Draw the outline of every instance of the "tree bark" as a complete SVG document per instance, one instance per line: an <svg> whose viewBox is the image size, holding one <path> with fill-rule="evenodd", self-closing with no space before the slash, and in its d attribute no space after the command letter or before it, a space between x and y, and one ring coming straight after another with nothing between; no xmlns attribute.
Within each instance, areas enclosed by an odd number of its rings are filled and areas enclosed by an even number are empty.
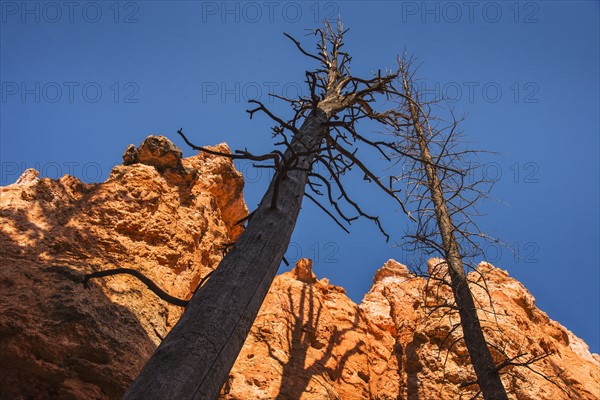
<svg viewBox="0 0 600 400"><path fill-rule="evenodd" d="M421 160L427 174L427 183L433 203L440 234L445 255L445 260L448 266L454 298L458 309L464 338L477 378L477 382L486 400L503 400L508 399L505 389L486 342L464 268L453 226L435 164L428 147L424 128L419 117L419 111L412 100L409 84L403 76L404 87L409 103L409 108L419 147Z"/></svg>
<svg viewBox="0 0 600 400"><path fill-rule="evenodd" d="M125 395L123 399L150 400L216 399L235 361L286 252L301 206L310 167L314 153L299 156L295 169L291 170L277 182L274 178L260 204L248 222L247 228L223 259L209 281L195 293L181 318L153 354ZM322 125L330 119L325 111L320 109L307 118L285 153L286 158L319 147L326 130ZM277 188L276 208L271 207L272 198Z"/></svg>

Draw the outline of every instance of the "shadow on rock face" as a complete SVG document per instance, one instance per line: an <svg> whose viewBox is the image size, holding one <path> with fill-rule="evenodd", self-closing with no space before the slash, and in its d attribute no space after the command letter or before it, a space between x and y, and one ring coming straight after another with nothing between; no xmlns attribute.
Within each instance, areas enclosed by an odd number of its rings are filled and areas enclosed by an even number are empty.
<svg viewBox="0 0 600 400"><path fill-rule="evenodd" d="M136 317L130 310L110 301L97 286L85 291L81 283L83 271L79 266L52 265L16 258L3 254L3 265L0 271L0 285L2 292L0 303L0 334L2 341L0 348L0 399L117 399L121 397L155 347Z"/></svg>

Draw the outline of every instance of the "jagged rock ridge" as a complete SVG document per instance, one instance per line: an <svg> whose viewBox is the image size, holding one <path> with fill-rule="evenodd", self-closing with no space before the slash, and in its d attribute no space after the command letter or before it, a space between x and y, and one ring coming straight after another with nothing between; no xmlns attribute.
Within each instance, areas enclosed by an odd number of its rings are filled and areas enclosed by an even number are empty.
<svg viewBox="0 0 600 400"><path fill-rule="evenodd" d="M462 383L475 379L464 343L456 340L460 337L460 327L451 331L458 318L439 314L426 315L425 301L432 301L431 293L441 293L434 288L426 291L426 280L410 273L406 267L393 260L388 261L375 275L373 285L359 306L353 303L342 288L330 284L327 279L318 280L309 270L309 260L300 260L295 269L276 278L222 393L222 399L447 399L471 398L476 392L473 386L461 387ZM511 367L502 378L511 398L520 400L559 399L597 399L600 392L600 356L590 353L586 344L535 306L534 298L523 285L508 276L507 272L483 262L469 277L474 281L484 275L497 314L480 312L488 341L510 356L527 353L520 361L548 353L553 354L531 365L532 369ZM474 294L484 309L489 302L486 292L474 284ZM494 350L498 364L503 360L499 351ZM430 267L435 264L441 260L430 260Z"/></svg>
<svg viewBox="0 0 600 400"><path fill-rule="evenodd" d="M222 246L236 238L244 229L235 223L248 213L242 197L243 180L229 159L202 154L182 160L180 150L163 137L151 136L139 147L129 146L123 155L124 165L116 166L105 183L87 185L68 175L57 180L39 178L37 171L27 170L16 183L0 189L0 248L2 263L0 274L0 399L119 399L152 351L181 315L182 309L162 302L134 278L122 275L93 281L91 290L84 290L80 282L84 273L118 267L138 268L171 295L188 299L202 277L215 268L222 257ZM425 296L425 280L411 274L406 267L390 259L375 275L373 286L360 305L351 302L343 289L313 275L310 260L300 260L292 271L277 276L222 392L221 399L454 399L473 395L473 387L460 385L474 378L458 328L452 331L456 318L433 314L428 316L424 305L436 299ZM553 380L554 384L526 368L515 369L503 377L512 399L596 399L600 393L600 357L591 354L584 342L536 308L532 294L505 272L483 262L478 271L485 276L496 314L481 312L487 334L493 344L509 355L554 353L532 367ZM479 303L488 305L486 293L474 286ZM222 143L214 149L228 153L228 146Z"/></svg>

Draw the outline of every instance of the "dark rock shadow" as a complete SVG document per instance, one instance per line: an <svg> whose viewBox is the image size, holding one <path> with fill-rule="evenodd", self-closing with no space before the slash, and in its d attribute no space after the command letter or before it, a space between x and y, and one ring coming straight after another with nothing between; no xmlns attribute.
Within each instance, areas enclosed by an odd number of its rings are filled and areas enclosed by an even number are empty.
<svg viewBox="0 0 600 400"><path fill-rule="evenodd" d="M6 226L0 229L0 399L119 399L156 347L148 336L134 313L126 307L111 302L94 282L88 291L82 285L83 275L93 269L85 260L96 255L110 262L112 257L90 232L69 226L69 222L95 191L95 185L83 185L79 199L71 196L72 191L61 181L42 180L37 184L24 189L21 196L31 196L39 210L40 218L56 221L57 225L44 229L42 224L31 221L27 210L8 206L0 210L0 217L10 220L16 230L23 233L28 240L16 241ZM63 201L56 200L56 191L64 191Z"/></svg>
<svg viewBox="0 0 600 400"><path fill-rule="evenodd" d="M422 366L418 352L424 340L417 335L415 335L412 341L406 345L405 350L404 366L407 377L407 400L420 400L420 391L421 387L420 380L418 376L419 372L422 370Z"/></svg>
<svg viewBox="0 0 600 400"><path fill-rule="evenodd" d="M82 288L80 270L66 265L43 264L7 258L3 256L3 266L0 272L0 284L3 294L0 300L0 398L13 399L24 398L47 399L79 399L83 398L112 399L120 398L153 351L155 347L133 312L125 307L111 302L94 283L89 291Z"/></svg>

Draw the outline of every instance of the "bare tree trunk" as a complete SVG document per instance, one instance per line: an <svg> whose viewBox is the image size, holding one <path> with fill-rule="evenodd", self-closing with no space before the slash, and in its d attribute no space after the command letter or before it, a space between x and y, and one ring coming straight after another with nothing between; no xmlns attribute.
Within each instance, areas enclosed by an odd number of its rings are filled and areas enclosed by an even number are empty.
<svg viewBox="0 0 600 400"><path fill-rule="evenodd" d="M216 399L235 361L260 308L286 251L300 210L307 182L315 193L317 184L307 180L311 175L319 177L327 189L328 199L342 219L348 223L361 215L375 222L385 235L378 218L363 212L359 205L350 198L340 182L340 177L355 165L382 190L404 206L394 192L386 187L356 156L356 152L344 148L337 140L352 146L350 139L361 142L382 152L383 143L370 141L355 131L355 123L362 118L368 118L384 125L392 123L392 110L374 112L369 103L375 101L374 94L386 94L398 73L378 74L370 79L354 78L349 72L348 65L351 56L342 51L344 30L340 21L334 30L327 21L324 28L313 30L319 41L315 55L305 51L299 42L286 34L303 54L319 62L320 68L313 72L305 72L311 96L294 99L280 98L292 105L296 115L287 122L274 115L259 101L251 100L258 108L247 111L251 114L261 110L279 125L273 129L275 136L281 138L286 148L285 153L273 152L267 155L254 156L245 151L239 151L234 155L218 155L262 160L269 159L275 161L276 173L258 208L253 212L246 229L221 262L209 281L194 294L181 318L154 353L125 395L124 399L149 400ZM330 173L344 200L353 207L359 215L350 218L341 212L331 192L332 186L324 176L311 172L314 162L321 162ZM309 197L342 227L337 218L317 201ZM208 151L191 144L179 130L186 143L199 150ZM296 128L296 122L304 118L301 128ZM291 144L285 132L292 132Z"/></svg>
<svg viewBox="0 0 600 400"><path fill-rule="evenodd" d="M478 384L486 400L500 400L507 399L507 395L485 339L464 268L453 226L435 164L428 147L424 128L419 117L419 111L412 99L410 88L405 76L403 75L403 85L408 99L411 121L415 129L421 157L427 176L427 183L434 206L435 213L451 280L451 284L456 304L458 308L465 342L477 377Z"/></svg>
<svg viewBox="0 0 600 400"><path fill-rule="evenodd" d="M180 320L167 336L144 367L126 394L123 399L165 400L170 399L214 399L218 397L220 389L236 359L286 251L300 210L310 165L315 153L310 153L298 158L297 168L290 171L279 181L276 208L271 208L277 177L276 175L243 234L223 259L211 278L193 297ZM327 121L326 113L320 110L306 119L285 155L288 158L318 147L324 136L325 129L321 125Z"/></svg>

